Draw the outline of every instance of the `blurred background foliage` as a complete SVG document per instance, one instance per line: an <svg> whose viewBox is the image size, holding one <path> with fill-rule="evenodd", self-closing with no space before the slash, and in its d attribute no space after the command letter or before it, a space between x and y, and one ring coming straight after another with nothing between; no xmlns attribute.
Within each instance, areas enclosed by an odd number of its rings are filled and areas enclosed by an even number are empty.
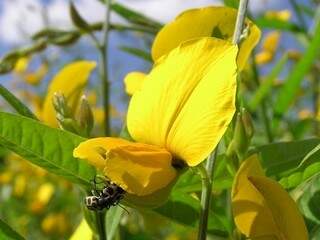
<svg viewBox="0 0 320 240"><path fill-rule="evenodd" d="M263 30L263 36L250 61L241 75L242 105L248 109L253 118L255 130L250 149L259 152L268 175L280 181L285 188L292 191L292 195L298 202L307 221L308 228L314 235L314 239L318 239L320 219L317 203L320 197L319 171L320 166L317 160L320 131L320 60L319 56L320 40L320 9L318 0L297 0L278 1L258 0L250 6L249 17ZM82 219L81 204L78 200L83 198L83 193L74 185L35 166L1 147L0 156L0 217L27 239L68 239ZM37 115L41 112L49 81L61 67L72 60L83 59L96 60L97 54L88 38L88 33L80 31L70 24L60 26L58 22L50 22L50 5L53 1L27 1L28 19L41 15L43 23L32 33L23 25L24 15L19 16L18 34L13 35L14 42L7 36L0 45L2 59L8 58L8 53L19 50L25 55L1 68L2 72L9 70L7 75L1 76L1 83L9 89ZM145 16L153 15L152 8L140 12L131 10L134 1L121 1L112 5L112 10L109 61L111 88L111 112L112 134L116 136L120 132L129 98L125 91L123 80L125 74L133 70L148 71L151 66L150 48L153 38L164 22L176 15L161 17L154 15L154 19ZM189 170L179 181L167 205L154 211L138 211L128 208L128 213L124 212L119 229L116 234L117 239L196 239L197 205L192 204L193 199L199 199L201 188L199 177ZM211 216L208 230L224 238L233 228L225 203L229 197L225 190L232 185L232 175L225 170L224 156L219 156L217 165L213 192L215 199L212 209L215 214ZM95 121L94 136L103 136L102 126L104 119L97 73L94 72L85 93L93 110ZM200 5L192 4L188 1L176 1L170 2L152 1L160 16L173 3L176 11L188 8L218 3L215 1L202 1ZM99 34L103 24L98 20L99 12L90 24L90 30ZM236 8L238 0L226 0L219 3ZM11 107L1 99L0 104L1 110L12 111ZM4 16L9 3L0 3L0 14ZM6 31L12 35L12 29L2 25L0 35L6 35ZM274 141L294 141L289 144L273 145ZM91 1L95 0L74 1L75 6ZM312 136L312 140L302 140ZM141 7L143 1L138 1ZM84 18L91 16L84 14Z"/></svg>

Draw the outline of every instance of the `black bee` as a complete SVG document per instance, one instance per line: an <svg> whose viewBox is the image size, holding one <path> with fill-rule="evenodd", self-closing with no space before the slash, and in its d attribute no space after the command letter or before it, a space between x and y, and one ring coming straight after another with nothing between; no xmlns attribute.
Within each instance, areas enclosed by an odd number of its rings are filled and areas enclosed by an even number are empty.
<svg viewBox="0 0 320 240"><path fill-rule="evenodd" d="M106 180L105 183L104 188L101 190L97 190L96 187L96 182L94 178L94 188L92 191L92 196L87 196L85 199L85 204L88 209L97 211L98 210L102 210L105 208L109 209L112 206L118 205L120 201L124 196L125 192L122 188L115 184L111 182Z"/></svg>

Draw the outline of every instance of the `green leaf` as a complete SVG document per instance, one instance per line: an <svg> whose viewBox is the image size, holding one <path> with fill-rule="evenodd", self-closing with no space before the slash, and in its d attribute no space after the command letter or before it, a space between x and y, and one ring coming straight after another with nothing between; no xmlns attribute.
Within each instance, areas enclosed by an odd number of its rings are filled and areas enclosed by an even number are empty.
<svg viewBox="0 0 320 240"><path fill-rule="evenodd" d="M0 94L18 113L26 117L37 119L37 117L32 113L30 109L26 106L17 98L7 89L1 84L0 85Z"/></svg>
<svg viewBox="0 0 320 240"><path fill-rule="evenodd" d="M260 17L256 19L255 20L255 24L259 27L263 29L267 29L266 28L279 30L293 32L298 33L305 32L305 30L301 28L297 25L294 23L277 19L272 19L264 17Z"/></svg>
<svg viewBox="0 0 320 240"><path fill-rule="evenodd" d="M199 201L190 195L176 190L172 192L170 198L166 204L154 210L156 212L167 218L176 222L187 226L196 227L198 226L199 214L201 206ZM209 211L209 217L208 230L213 233L220 236L227 236L227 232L229 229L225 226L228 222L227 217L221 214L216 211Z"/></svg>
<svg viewBox="0 0 320 240"><path fill-rule="evenodd" d="M27 160L49 171L50 172L64 177L72 182L84 185L85 186L91 186L90 182L94 177L96 172L94 168L84 161L73 158L73 149L81 142L85 140L84 138L62 130L52 128L32 119L8 113L0 112L0 144L12 151L15 152Z"/></svg>
<svg viewBox="0 0 320 240"><path fill-rule="evenodd" d="M310 240L316 240L320 239L320 225L316 225L318 226L315 226L312 230L310 234Z"/></svg>
<svg viewBox="0 0 320 240"><path fill-rule="evenodd" d="M114 238L116 234L116 231L120 223L121 218L124 211L124 209L118 206L117 206L110 208L107 212L106 217L107 229L107 235L109 240L115 239Z"/></svg>
<svg viewBox="0 0 320 240"><path fill-rule="evenodd" d="M11 240L24 240L24 238L11 228L11 227L1 220L0 221L0 239Z"/></svg>
<svg viewBox="0 0 320 240"><path fill-rule="evenodd" d="M306 166L305 168L301 168L293 171L288 174L288 176L282 177L279 182L283 187L287 189L291 189L296 187L300 184L309 179L320 172L320 162L319 162Z"/></svg>
<svg viewBox="0 0 320 240"><path fill-rule="evenodd" d="M119 15L121 16L130 22L134 24L141 25L153 28L159 30L162 26L162 24L145 16L144 15L126 7L124 5L117 3L112 3L111 5L111 9Z"/></svg>
<svg viewBox="0 0 320 240"><path fill-rule="evenodd" d="M224 0L224 5L230 7L237 9L238 9L239 3L239 1L237 0Z"/></svg>
<svg viewBox="0 0 320 240"><path fill-rule="evenodd" d="M311 41L304 54L289 74L285 82L283 87L280 91L277 99L277 103L274 108L274 115L280 118L288 109L290 105L293 101L296 95L300 88L301 83L309 71L315 60L319 56L320 50L320 22L318 22L315 33Z"/></svg>
<svg viewBox="0 0 320 240"><path fill-rule="evenodd" d="M69 10L72 22L75 26L81 30L85 31L89 31L91 30L89 25L85 20L79 13L75 6L74 5L72 1L70 1L69 4Z"/></svg>
<svg viewBox="0 0 320 240"><path fill-rule="evenodd" d="M272 91L272 88L274 81L284 68L285 64L286 64L288 59L288 55L286 54L285 53L275 65L272 69L271 71L266 77L262 83L257 90L249 103L249 107L252 111L256 110L259 105L264 98Z"/></svg>
<svg viewBox="0 0 320 240"><path fill-rule="evenodd" d="M150 53L138 48L129 47L125 46L120 46L119 48L123 51L135 56L136 56L147 61L148 62L153 62L152 58Z"/></svg>
<svg viewBox="0 0 320 240"><path fill-rule="evenodd" d="M299 196L298 197L297 201L303 213L303 214L308 221L314 224L320 225L320 204L319 206L320 198L320 174L318 174L315 176L309 181L303 184L295 191L295 194Z"/></svg>
<svg viewBox="0 0 320 240"><path fill-rule="evenodd" d="M292 170L297 169L301 162L307 154L319 144L320 144L320 138L309 139L289 142L281 142L269 144L257 147L254 151L258 153L260 159L263 166L266 171L266 175L271 176L279 175L283 176L286 175L287 177ZM317 157L316 155L312 157Z"/></svg>

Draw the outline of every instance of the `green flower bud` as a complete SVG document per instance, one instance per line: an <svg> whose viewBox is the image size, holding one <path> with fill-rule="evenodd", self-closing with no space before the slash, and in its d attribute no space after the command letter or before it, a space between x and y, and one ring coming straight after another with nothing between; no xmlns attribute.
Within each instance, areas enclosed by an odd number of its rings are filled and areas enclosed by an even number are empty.
<svg viewBox="0 0 320 240"><path fill-rule="evenodd" d="M54 108L57 113L57 117L59 113L63 118L67 118L72 116L71 113L71 111L67 104L67 101L63 94L62 94L59 92L55 92L53 97L52 99Z"/></svg>
<svg viewBox="0 0 320 240"><path fill-rule="evenodd" d="M84 131L85 135L88 136L89 136L94 124L94 119L92 110L87 99L85 95L84 94L81 98L79 113L79 122L81 130Z"/></svg>
<svg viewBox="0 0 320 240"><path fill-rule="evenodd" d="M250 140L253 136L254 132L254 128L252 119L250 113L244 108L242 108L241 111L242 122L244 126L246 133L247 136Z"/></svg>
<svg viewBox="0 0 320 240"><path fill-rule="evenodd" d="M226 154L230 157L236 154L237 155L239 160L242 160L247 152L248 149L250 144L251 139L253 135L254 131L252 120L250 115L243 107L240 112L238 112L236 117L236 121L233 138L231 142L228 147Z"/></svg>

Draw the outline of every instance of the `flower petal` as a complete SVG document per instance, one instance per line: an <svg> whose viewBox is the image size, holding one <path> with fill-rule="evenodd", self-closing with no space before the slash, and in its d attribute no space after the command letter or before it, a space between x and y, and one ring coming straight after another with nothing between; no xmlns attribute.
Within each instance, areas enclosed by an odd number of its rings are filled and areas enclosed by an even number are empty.
<svg viewBox="0 0 320 240"><path fill-rule="evenodd" d="M113 138L102 137L98 138L93 138L88 140L81 143L80 143L78 147L74 149L73 153L74 157L76 157L82 159L86 159L89 163L97 168L97 169L102 170L104 169L106 163L106 159L105 153L111 149L118 147L124 146L128 144L128 141L125 140L120 138Z"/></svg>
<svg viewBox="0 0 320 240"><path fill-rule="evenodd" d="M88 80L91 71L95 68L96 64L95 62L87 61L78 61L67 65L54 77L49 86L47 94L44 102L42 114L42 120L49 125L53 127L57 127L58 125L56 118L55 111L52 102L52 98L55 92L60 92L66 97L69 106L71 106L73 110L75 110L80 96Z"/></svg>
<svg viewBox="0 0 320 240"><path fill-rule="evenodd" d="M128 95L133 95L136 91L140 90L143 83L145 79L146 74L141 72L129 72L131 73L127 74L124 80L125 86L125 90Z"/></svg>
<svg viewBox="0 0 320 240"><path fill-rule="evenodd" d="M236 61L237 47L226 41L213 38L203 38L186 42L161 59L146 78L141 90L133 95L128 109L127 124L130 134L136 141L164 147L174 154L174 157L186 161L188 165L193 166L202 161L214 148L224 133L235 111L236 71Z"/></svg>
<svg viewBox="0 0 320 240"><path fill-rule="evenodd" d="M152 46L152 55L154 62L156 60L178 46L183 42L194 38L205 37L215 37L231 41L233 36L237 14L237 10L232 8L224 7L207 7L196 9L188 10L179 15L174 21L164 26L157 35ZM240 70L242 70L252 50L258 42L261 34L259 29L249 20L247 18L245 23L248 27L248 35L241 43L237 62Z"/></svg>
<svg viewBox="0 0 320 240"><path fill-rule="evenodd" d="M159 147L145 144L132 142L118 138L94 138L81 143L74 151L74 156L80 158L85 159L94 166L103 171L106 176L113 182L120 186L129 193L140 196L148 195L156 191L165 187L176 178L177 174L176 170L171 165L172 155L164 149Z"/></svg>
<svg viewBox="0 0 320 240"><path fill-rule="evenodd" d="M288 240L301 239L308 239L305 224L294 201L290 197L288 193L276 182L264 176L264 174L259 162L257 155L253 155L243 162L235 178L232 191L232 205L235 222L241 232L251 239L284 239Z"/></svg>

